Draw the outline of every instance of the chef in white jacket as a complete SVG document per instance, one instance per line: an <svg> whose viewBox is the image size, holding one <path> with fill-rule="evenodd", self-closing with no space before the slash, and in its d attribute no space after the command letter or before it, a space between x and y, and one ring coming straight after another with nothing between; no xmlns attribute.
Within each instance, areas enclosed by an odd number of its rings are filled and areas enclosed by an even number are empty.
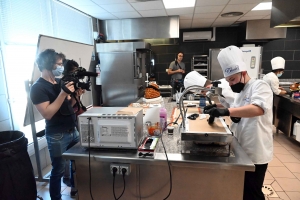
<svg viewBox="0 0 300 200"><path fill-rule="evenodd" d="M272 70L273 71L267 74L263 77L263 80L267 82L271 88L271 89L275 95L284 95L289 93L283 89L284 88L279 87L279 80L278 78L282 76L285 66L285 60L281 57L276 57L271 60Z"/></svg>
<svg viewBox="0 0 300 200"><path fill-rule="evenodd" d="M273 155L272 120L272 116L273 94L268 84L262 80L251 79L247 73L246 66L243 59L243 54L241 50L235 46L230 46L221 50L218 56L218 60L222 68L225 79L228 81L232 91L238 93L236 96L232 107L223 109L215 107L205 111L205 113L215 117L225 116L240 117L241 119L237 124L235 136L243 149L247 154L255 165L255 172L245 172L244 191L243 200L265 200L262 190L261 191L268 164L272 159Z"/></svg>

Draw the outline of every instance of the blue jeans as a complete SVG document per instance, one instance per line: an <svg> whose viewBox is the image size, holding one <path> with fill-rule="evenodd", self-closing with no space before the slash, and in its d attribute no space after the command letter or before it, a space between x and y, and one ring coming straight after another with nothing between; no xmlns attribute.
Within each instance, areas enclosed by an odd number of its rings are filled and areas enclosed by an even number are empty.
<svg viewBox="0 0 300 200"><path fill-rule="evenodd" d="M59 133L51 134L46 135L47 142L51 160L52 164L52 168L50 178L50 190L49 188L51 200L57 200L61 199L61 179L64 173L65 167L65 160L62 156L63 153L70 148L76 144L79 140L79 133L75 127L75 130L72 132ZM71 171L71 177L70 177L72 185L74 188L73 174Z"/></svg>

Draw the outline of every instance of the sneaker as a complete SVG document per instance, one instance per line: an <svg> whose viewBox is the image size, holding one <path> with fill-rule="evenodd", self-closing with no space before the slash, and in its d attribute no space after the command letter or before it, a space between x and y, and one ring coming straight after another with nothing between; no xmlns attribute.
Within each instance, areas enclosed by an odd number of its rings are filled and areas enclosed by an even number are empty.
<svg viewBox="0 0 300 200"><path fill-rule="evenodd" d="M78 190L76 188L72 187L71 188L70 195L71 197L75 197L77 194Z"/></svg>
<svg viewBox="0 0 300 200"><path fill-rule="evenodd" d="M63 183L69 187L71 187L71 183L69 178L63 178Z"/></svg>

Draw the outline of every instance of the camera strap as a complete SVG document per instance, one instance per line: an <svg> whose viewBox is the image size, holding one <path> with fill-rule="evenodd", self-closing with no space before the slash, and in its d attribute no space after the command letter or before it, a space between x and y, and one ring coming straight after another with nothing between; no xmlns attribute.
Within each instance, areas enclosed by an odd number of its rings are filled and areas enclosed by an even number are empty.
<svg viewBox="0 0 300 200"><path fill-rule="evenodd" d="M61 87L65 93L66 92L68 94L69 94L73 93L65 86L64 82L61 82Z"/></svg>

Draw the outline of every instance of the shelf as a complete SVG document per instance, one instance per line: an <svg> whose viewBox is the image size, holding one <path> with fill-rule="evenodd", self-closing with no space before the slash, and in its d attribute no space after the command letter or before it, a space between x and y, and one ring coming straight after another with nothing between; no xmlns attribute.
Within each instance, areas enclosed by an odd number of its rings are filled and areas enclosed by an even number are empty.
<svg viewBox="0 0 300 200"><path fill-rule="evenodd" d="M208 64L194 64L194 66L208 66Z"/></svg>
<svg viewBox="0 0 300 200"><path fill-rule="evenodd" d="M194 69L194 71L200 71L207 72L209 70L205 69Z"/></svg>
<svg viewBox="0 0 300 200"><path fill-rule="evenodd" d="M191 69L192 71L196 71L200 74L205 77L207 77L208 73L208 56L206 55L195 55L192 57L191 64Z"/></svg>

